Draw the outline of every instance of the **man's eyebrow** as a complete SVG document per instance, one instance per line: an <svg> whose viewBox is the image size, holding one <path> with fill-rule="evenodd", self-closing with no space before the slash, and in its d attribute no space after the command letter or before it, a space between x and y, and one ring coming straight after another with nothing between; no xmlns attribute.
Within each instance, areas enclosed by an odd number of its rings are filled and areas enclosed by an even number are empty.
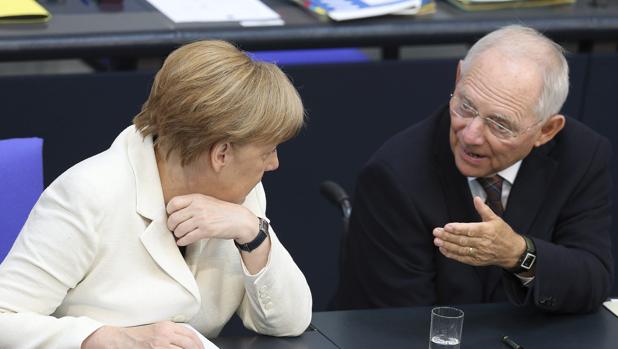
<svg viewBox="0 0 618 349"><path fill-rule="evenodd" d="M506 124L512 125L513 124L510 118L504 115L497 113L491 113L486 116L486 117L494 119L498 119L501 123L508 123ZM461 98L464 102L468 104L473 108L478 111L478 110L474 103L469 99L468 99L464 93L461 93Z"/></svg>
<svg viewBox="0 0 618 349"><path fill-rule="evenodd" d="M462 98L463 102L469 105L475 109L476 109L476 107L472 101L468 98L467 98L465 94L462 93L461 96L461 100Z"/></svg>
<svg viewBox="0 0 618 349"><path fill-rule="evenodd" d="M508 118L508 117L498 113L491 113L493 114L489 114L487 117L498 119L502 122L508 123L510 124L512 123L510 118Z"/></svg>

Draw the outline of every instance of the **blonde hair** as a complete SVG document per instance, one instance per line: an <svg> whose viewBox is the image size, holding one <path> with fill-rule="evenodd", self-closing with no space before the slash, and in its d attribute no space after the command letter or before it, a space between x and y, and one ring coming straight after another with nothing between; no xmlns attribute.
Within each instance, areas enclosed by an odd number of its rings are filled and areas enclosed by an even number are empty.
<svg viewBox="0 0 618 349"><path fill-rule="evenodd" d="M563 48L533 28L526 27L519 25L509 25L492 32L483 37L471 47L462 63L462 74L465 74L476 58L486 51L495 48L507 53L514 58L525 58L533 61L542 74L543 86L535 111L540 120L545 120L551 116L559 113L567 97L569 89L569 68L565 57Z"/></svg>
<svg viewBox="0 0 618 349"><path fill-rule="evenodd" d="M180 47L169 55L156 76L148 99L133 122L144 137L151 135L156 136L156 144L161 147L168 157L173 151L178 151L183 166L192 162L219 142L227 142L239 144L256 143L281 143L295 136L304 125L304 111L300 97L288 78L276 65L255 61L231 44L223 41L200 41Z"/></svg>

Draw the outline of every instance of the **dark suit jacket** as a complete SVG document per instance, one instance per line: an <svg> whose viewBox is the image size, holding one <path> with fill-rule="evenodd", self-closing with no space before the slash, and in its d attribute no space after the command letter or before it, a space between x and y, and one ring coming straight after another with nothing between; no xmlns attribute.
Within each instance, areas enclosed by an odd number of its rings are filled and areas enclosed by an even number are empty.
<svg viewBox="0 0 618 349"><path fill-rule="evenodd" d="M340 309L496 302L509 300L518 305L533 304L547 311L566 312L584 312L596 309L608 295L613 279L613 263L610 244L610 188L609 161L611 149L607 140L575 120L567 119L565 128L549 143L533 150L524 160L510 194L503 218L517 233L531 237L537 249L536 277L531 288L523 287L519 279L498 267L473 267L444 257L434 245L432 230L451 222L473 222L481 220L474 208L467 180L456 168L448 139L450 120L446 106L432 117L399 133L384 144L370 160L358 178L348 236L345 240L341 282L334 304Z"/></svg>

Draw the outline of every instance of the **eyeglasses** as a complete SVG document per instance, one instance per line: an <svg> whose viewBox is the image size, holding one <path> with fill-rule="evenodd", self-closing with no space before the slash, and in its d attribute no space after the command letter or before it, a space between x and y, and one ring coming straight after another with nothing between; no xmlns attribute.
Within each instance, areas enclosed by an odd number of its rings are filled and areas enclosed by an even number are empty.
<svg viewBox="0 0 618 349"><path fill-rule="evenodd" d="M518 137L540 123L541 119L532 125L520 131L516 125L512 125L511 122L503 117L496 115L483 116L473 107L472 107L468 101L453 94L451 94L450 107L451 111L457 116L466 119L471 119L478 117L482 120L484 124L494 136L502 140L510 140Z"/></svg>

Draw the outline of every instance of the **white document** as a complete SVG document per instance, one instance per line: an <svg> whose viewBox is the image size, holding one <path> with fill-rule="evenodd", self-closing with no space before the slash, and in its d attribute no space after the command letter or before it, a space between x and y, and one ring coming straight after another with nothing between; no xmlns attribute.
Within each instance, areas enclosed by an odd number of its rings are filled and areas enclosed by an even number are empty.
<svg viewBox="0 0 618 349"><path fill-rule="evenodd" d="M229 21L240 22L242 26L245 22L249 25L282 25L283 22L278 14L260 1L258 0L146 0L162 13L176 23L195 22L225 22Z"/></svg>
<svg viewBox="0 0 618 349"><path fill-rule="evenodd" d="M218 347L210 341L194 328L190 325L185 323L181 323L181 325L183 325L188 328L189 328L195 332L201 341L204 347L204 349L221 349Z"/></svg>
<svg viewBox="0 0 618 349"><path fill-rule="evenodd" d="M604 306L615 315L618 316L618 299L611 299L603 303Z"/></svg>

